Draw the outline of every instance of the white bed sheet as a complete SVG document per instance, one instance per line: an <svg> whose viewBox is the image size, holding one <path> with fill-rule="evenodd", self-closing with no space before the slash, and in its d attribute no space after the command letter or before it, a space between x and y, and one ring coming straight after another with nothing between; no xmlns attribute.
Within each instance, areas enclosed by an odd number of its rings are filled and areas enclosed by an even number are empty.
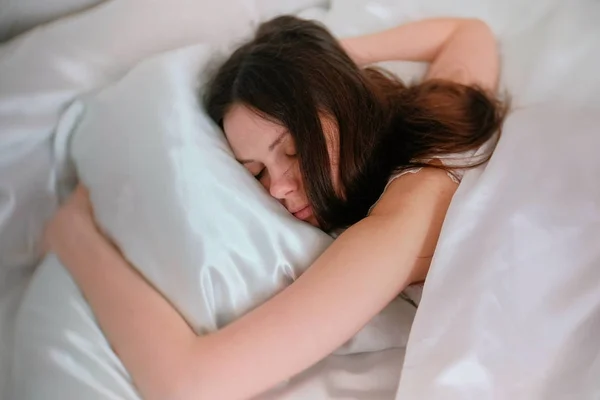
<svg viewBox="0 0 600 400"><path fill-rule="evenodd" d="M36 27L41 24L49 22L69 14L82 11L105 0L54 0L50 1L46 0L0 0L0 42L7 40L25 31Z"/></svg>
<svg viewBox="0 0 600 400"><path fill-rule="evenodd" d="M513 95L515 105L520 107L545 102L550 99L576 107L587 105L587 115L597 113L600 102L600 36L597 25L600 15L600 3L590 0L568 2L538 1L520 5L516 2L472 2L465 0L451 4L440 1L371 2L354 0L345 2L333 1L330 13L320 9L304 10L302 15L321 17L338 33L351 34L374 30L408 18L445 14L476 15L485 18L501 36L504 61L503 82ZM55 125L60 109L79 92L89 90L93 83L102 82L123 71L124 65L135 63L135 56L121 56L128 59L112 68L99 67L104 76L73 76L73 65L63 64L53 71L43 71L48 65L27 66L31 77L56 73L50 86L35 86L40 80L19 78L16 83L0 79L0 132L3 136L0 146L0 223L0 245L4 250L0 260L0 339L0 378L8 375L6 358L2 361L3 350L10 349L10 319L19 303L20 293L27 283L28 269L6 271L5 266L24 268L35 260L31 235L21 235L25 226L39 230L42 220L55 207L55 200L48 190L46 176L49 159L44 143ZM293 381L293 385L280 389L275 398L345 399L347 388L368 386L382 379L380 392L376 388L366 393L364 399L393 398L393 377L399 373L402 350L389 350L379 354L332 357ZM26 43L31 37L17 46L9 45L1 49L0 68L5 78L18 77L15 65L6 62L14 51L34 51ZM192 35L145 48L138 56L188 43ZM7 109L8 100L15 100L15 93L24 101L36 99L36 109L27 108L21 101L20 111ZM410 65L398 65L393 68L407 77L419 75L421 68ZM427 385L415 378L416 387L403 380L404 390L416 392ZM20 219L9 225L5 224L14 212L33 215L31 219ZM47 53L30 58L35 61L52 61L52 55ZM426 398L460 398L429 393ZM326 365L331 366L330 373L317 372ZM24 166L25 173L11 175L16 169ZM77 52L60 54L68 60ZM21 208L10 207L15 199ZM370 362L374 363L372 369L363 370ZM598 372L598 362L589 370ZM447 237L448 243L459 239ZM86 34L82 24L82 37ZM461 196L467 196L465 188ZM7 87L14 91L8 94ZM0 399L3 392L0 385Z"/></svg>
<svg viewBox="0 0 600 400"><path fill-rule="evenodd" d="M13 356L12 352L14 339L14 327L17 311L23 297L28 282L32 272L31 269L15 269L4 276L0 283L0 400L8 399L8 395L5 392L10 374L9 363Z"/></svg>

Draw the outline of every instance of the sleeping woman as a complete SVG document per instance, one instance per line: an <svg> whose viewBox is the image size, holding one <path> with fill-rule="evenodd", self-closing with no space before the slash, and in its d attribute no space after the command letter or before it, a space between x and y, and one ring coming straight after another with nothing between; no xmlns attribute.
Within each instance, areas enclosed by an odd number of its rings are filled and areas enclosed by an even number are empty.
<svg viewBox="0 0 600 400"><path fill-rule="evenodd" d="M261 25L252 40L237 49L220 68L205 90L205 106L211 118L221 127L238 161L296 218L340 236L298 280L270 300L217 332L198 337L174 308L135 271L96 226L86 189L80 186L47 226L47 247L61 259L85 295L105 335L131 375L143 398L151 400L248 399L309 367L346 342L409 285L426 279L447 209L465 170L489 160L507 109L495 95L499 71L499 58L495 38L486 24L474 19L443 18L414 22L372 35L337 40L320 24L284 15ZM430 68L421 82L407 86L391 74L367 65L392 59L428 62Z"/></svg>

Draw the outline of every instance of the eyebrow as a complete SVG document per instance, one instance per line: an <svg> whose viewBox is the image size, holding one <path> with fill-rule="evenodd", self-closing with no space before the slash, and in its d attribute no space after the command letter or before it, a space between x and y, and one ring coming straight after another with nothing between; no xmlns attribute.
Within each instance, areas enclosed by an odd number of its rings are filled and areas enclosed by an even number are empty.
<svg viewBox="0 0 600 400"><path fill-rule="evenodd" d="M288 132L286 131L282 133L268 146L269 151L272 151L283 142ZM237 161L243 164L246 164L256 162L255 160L251 159L238 159Z"/></svg>

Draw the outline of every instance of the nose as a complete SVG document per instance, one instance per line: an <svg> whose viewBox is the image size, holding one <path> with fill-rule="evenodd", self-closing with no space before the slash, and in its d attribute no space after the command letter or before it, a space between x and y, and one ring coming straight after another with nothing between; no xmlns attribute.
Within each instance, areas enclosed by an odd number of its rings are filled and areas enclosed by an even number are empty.
<svg viewBox="0 0 600 400"><path fill-rule="evenodd" d="M291 166L284 171L275 171L269 176L271 177L268 189L272 197L281 200L285 199L290 195L299 189L299 184L298 177L294 168Z"/></svg>

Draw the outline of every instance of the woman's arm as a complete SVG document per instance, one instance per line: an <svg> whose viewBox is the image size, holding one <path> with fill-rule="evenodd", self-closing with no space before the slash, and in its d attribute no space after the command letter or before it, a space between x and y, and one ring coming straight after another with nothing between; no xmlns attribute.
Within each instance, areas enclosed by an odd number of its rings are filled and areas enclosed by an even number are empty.
<svg viewBox="0 0 600 400"><path fill-rule="evenodd" d="M47 228L45 235L48 248L57 255L63 264L69 271L91 307L103 332L131 375L145 399L170 399L168 392L177 381L177 372L187 359L187 354L197 336L172 306L149 285L139 273L128 265L121 255L102 235L96 228L86 190L80 186L52 220Z"/></svg>
<svg viewBox="0 0 600 400"><path fill-rule="evenodd" d="M425 169L418 174L403 176L392 183L371 215L343 233L299 279L268 302L217 332L204 337L197 337L171 305L145 282L95 230L81 204L87 201L81 193L63 209L49 230L53 249L71 273L93 309L103 331L128 370L144 398L149 400L182 399L244 399L255 395L317 362L348 340L410 283L424 278L428 267L428 260L421 257L432 257L444 216L456 186L443 171Z"/></svg>
<svg viewBox="0 0 600 400"><path fill-rule="evenodd" d="M492 90L496 89L499 72L499 57L495 38L489 27L482 21L475 19L451 18L438 18L409 23L381 32L365 36L343 39L341 44L356 63L362 66L378 62L398 60L427 62L431 64L425 79L442 78L469 85L476 84L485 89Z"/></svg>

